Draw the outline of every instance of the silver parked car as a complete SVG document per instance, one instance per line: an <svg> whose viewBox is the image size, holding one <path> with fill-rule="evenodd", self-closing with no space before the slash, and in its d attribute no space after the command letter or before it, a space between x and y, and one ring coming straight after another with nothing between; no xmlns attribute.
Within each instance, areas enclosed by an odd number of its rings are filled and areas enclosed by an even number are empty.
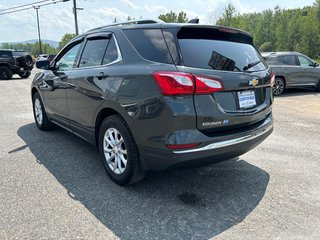
<svg viewBox="0 0 320 240"><path fill-rule="evenodd" d="M276 78L275 83L273 87L273 94L278 95L282 94L285 89L290 88L310 87L320 91L320 69L319 64L315 63L312 59L298 52L266 52L261 54L265 59L267 63L275 74Z"/></svg>

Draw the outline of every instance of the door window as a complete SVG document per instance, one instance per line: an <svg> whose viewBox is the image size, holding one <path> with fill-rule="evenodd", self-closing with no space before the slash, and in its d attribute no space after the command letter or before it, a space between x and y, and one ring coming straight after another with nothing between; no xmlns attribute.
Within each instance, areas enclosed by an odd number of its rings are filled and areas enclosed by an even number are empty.
<svg viewBox="0 0 320 240"><path fill-rule="evenodd" d="M284 60L286 64L286 65L290 65L297 66L299 65L295 56L291 55L285 55L287 56L283 56Z"/></svg>
<svg viewBox="0 0 320 240"><path fill-rule="evenodd" d="M302 56L298 56L299 61L300 65L301 66L308 67L306 66L311 66L312 63L313 62L308 59Z"/></svg>
<svg viewBox="0 0 320 240"><path fill-rule="evenodd" d="M88 39L82 55L81 58L79 67L84 67L97 66L101 65L102 61L104 55L109 42L109 39L105 38L95 38L93 39Z"/></svg>
<svg viewBox="0 0 320 240"><path fill-rule="evenodd" d="M75 68L78 54L80 47L82 42L79 42L74 45L66 52L60 57L57 58L59 59L56 63L56 68L61 71L67 71L72 69Z"/></svg>
<svg viewBox="0 0 320 240"><path fill-rule="evenodd" d="M277 56L275 57L271 57L266 59L266 62L270 65L283 65L285 64L284 60L282 56Z"/></svg>

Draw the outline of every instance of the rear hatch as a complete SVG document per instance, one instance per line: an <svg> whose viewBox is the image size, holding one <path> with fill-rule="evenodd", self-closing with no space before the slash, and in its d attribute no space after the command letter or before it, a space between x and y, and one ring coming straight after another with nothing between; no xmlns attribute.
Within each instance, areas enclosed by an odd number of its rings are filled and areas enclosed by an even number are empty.
<svg viewBox="0 0 320 240"><path fill-rule="evenodd" d="M203 92L194 94L194 103L197 116L197 128L202 131L208 133L221 131L226 129L230 130L251 125L265 119L271 110L270 106L272 102L272 98L270 85L271 77L271 72L264 60L260 54L253 45L253 38L248 34L238 30L223 27L201 26L198 25L194 26L187 25L182 27L168 28L163 28L163 33L173 60L179 72L190 73L196 78L205 79L216 81L221 84L221 88L207 93ZM195 81L196 86L200 81Z"/></svg>

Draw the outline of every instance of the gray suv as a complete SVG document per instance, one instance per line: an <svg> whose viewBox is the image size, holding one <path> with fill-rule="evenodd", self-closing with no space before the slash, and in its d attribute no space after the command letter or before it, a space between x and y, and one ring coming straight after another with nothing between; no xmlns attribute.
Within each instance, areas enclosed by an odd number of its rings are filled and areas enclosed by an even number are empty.
<svg viewBox="0 0 320 240"><path fill-rule="evenodd" d="M320 91L320 69L319 64L316 63L308 57L298 52L273 52L269 53L262 53L262 55L265 59L267 63L276 76L275 84L273 87L273 94L278 95L282 94L286 88L293 88L310 87Z"/></svg>
<svg viewBox="0 0 320 240"><path fill-rule="evenodd" d="M212 163L236 157L259 145L273 131L272 106L273 99L271 87L274 81L274 76L262 57L254 46L252 37L247 33L239 30L217 26L190 24L170 24L147 21L137 21L129 23L116 24L93 29L75 38L51 61L40 61L35 64L47 70L36 75L31 85L31 94L36 125L40 130L49 130L57 124L98 147L107 173L117 183L123 185L134 182L142 178L146 170L162 170L183 165L195 165Z"/></svg>

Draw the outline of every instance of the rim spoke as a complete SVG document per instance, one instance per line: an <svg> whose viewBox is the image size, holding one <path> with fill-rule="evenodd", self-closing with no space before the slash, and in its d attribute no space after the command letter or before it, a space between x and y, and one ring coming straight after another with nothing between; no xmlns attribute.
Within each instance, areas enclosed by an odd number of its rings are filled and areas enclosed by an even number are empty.
<svg viewBox="0 0 320 240"><path fill-rule="evenodd" d="M110 137L108 137L110 141L111 141L113 146L116 145L115 139L113 135L114 133L114 131L110 131L108 135Z"/></svg>
<svg viewBox="0 0 320 240"><path fill-rule="evenodd" d="M114 147L114 143L110 140L108 136L105 136L104 140L105 138L105 142L107 142L113 149Z"/></svg>

